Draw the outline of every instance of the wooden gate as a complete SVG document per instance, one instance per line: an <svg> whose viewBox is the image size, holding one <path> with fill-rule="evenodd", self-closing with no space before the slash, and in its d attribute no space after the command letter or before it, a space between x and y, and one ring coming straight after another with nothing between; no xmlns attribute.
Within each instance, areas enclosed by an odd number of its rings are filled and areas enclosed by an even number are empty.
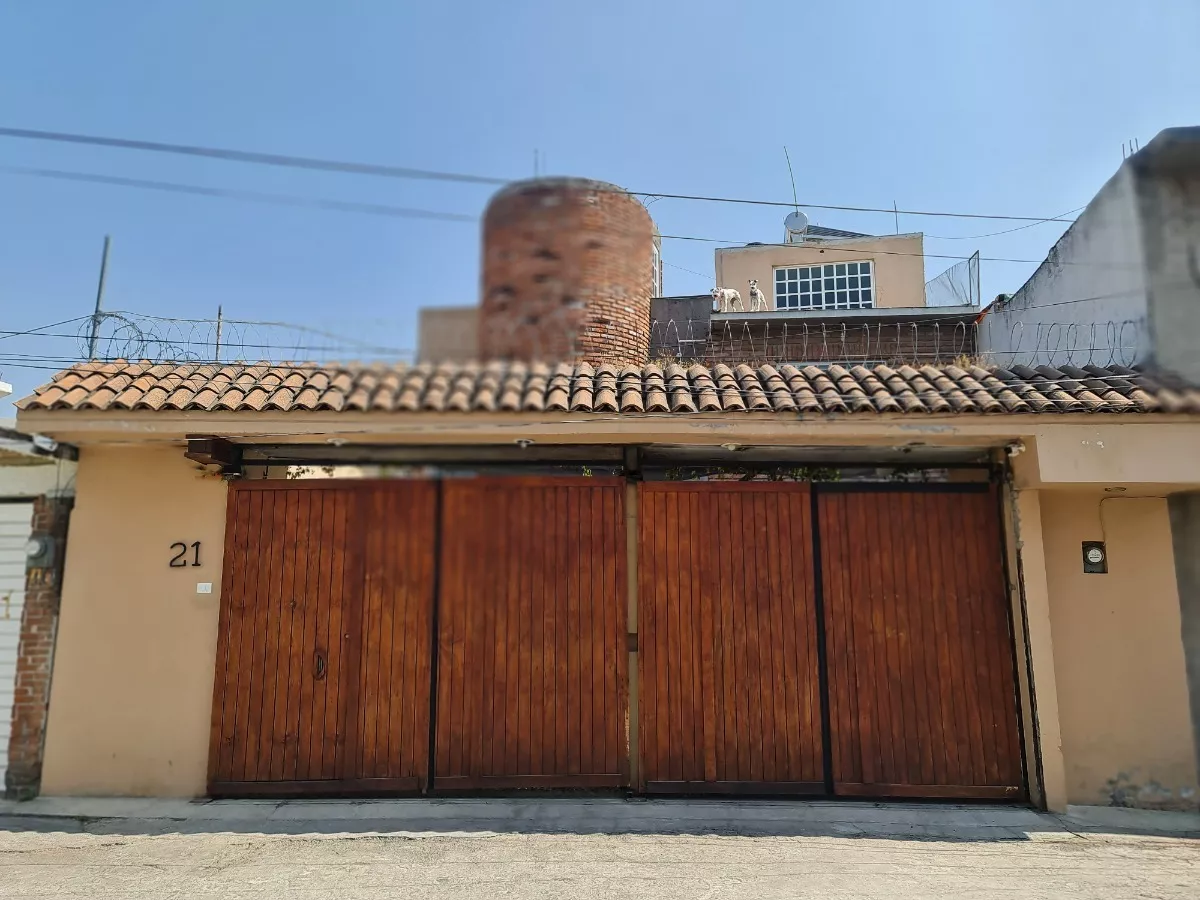
<svg viewBox="0 0 1200 900"><path fill-rule="evenodd" d="M624 481L618 478L504 478L432 481L241 481L230 488L209 769L210 793L217 796L623 786L629 784L629 715L639 716L640 788L653 792L720 792L1019 799L1025 795L1012 648L995 491L984 484L898 485L650 482L639 486L638 578L639 710L629 710Z"/></svg>
<svg viewBox="0 0 1200 900"><path fill-rule="evenodd" d="M509 478L445 481L444 494L436 700L435 789L614 787L628 783L625 539L623 479Z"/></svg>
<svg viewBox="0 0 1200 900"><path fill-rule="evenodd" d="M816 610L812 560L811 502L808 484L654 482L641 484L639 499L640 780L647 791L688 792L817 793L824 792Z"/></svg>
<svg viewBox="0 0 1200 900"><path fill-rule="evenodd" d="M987 485L964 485L888 486L819 485L818 490L822 581L826 620L833 790L841 795L1021 799L1025 792L1016 703L1016 688L996 497Z"/></svg>
<svg viewBox="0 0 1200 900"><path fill-rule="evenodd" d="M436 486L421 482L237 482L230 488L209 763L209 793L218 796L282 794L414 791L423 786L427 770L429 659Z"/></svg>

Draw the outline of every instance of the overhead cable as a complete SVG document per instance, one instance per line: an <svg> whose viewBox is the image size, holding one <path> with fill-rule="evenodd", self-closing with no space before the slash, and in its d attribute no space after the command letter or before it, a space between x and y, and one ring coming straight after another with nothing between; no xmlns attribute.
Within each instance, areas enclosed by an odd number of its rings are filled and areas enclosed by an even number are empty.
<svg viewBox="0 0 1200 900"><path fill-rule="evenodd" d="M513 180L473 174L457 173L291 155L78 134L6 127L0 127L0 137L78 144L228 160L238 162L394 178L432 180L504 186ZM612 190L644 197L790 208L801 207L811 209L924 216L1034 222L1071 221L1057 217L965 213L923 210L898 210L894 206L888 208L775 201L690 194L680 194L612 188Z"/></svg>

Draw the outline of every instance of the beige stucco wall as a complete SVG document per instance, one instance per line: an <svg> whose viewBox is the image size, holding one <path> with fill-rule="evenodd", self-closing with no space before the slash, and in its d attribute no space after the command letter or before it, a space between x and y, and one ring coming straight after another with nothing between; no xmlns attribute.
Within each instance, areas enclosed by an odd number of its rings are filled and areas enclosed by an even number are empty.
<svg viewBox="0 0 1200 900"><path fill-rule="evenodd" d="M477 360L479 356L479 307L474 306L458 307L436 307L419 309L418 362L464 362Z"/></svg>
<svg viewBox="0 0 1200 900"><path fill-rule="evenodd" d="M766 245L758 247L724 248L716 250L715 261L717 285L739 290L745 302L749 295L749 279L756 279L767 298L769 308L774 308L774 267L866 260L872 260L875 273L875 307L925 307L923 241L921 234L893 236L875 237L865 240L847 240L799 245Z"/></svg>
<svg viewBox="0 0 1200 900"><path fill-rule="evenodd" d="M1122 792L1121 800L1141 806L1195 806L1197 780L1180 625L1180 615L1167 504L1164 499L1115 497L1100 491L1039 491L1062 752L1068 802L1082 804L1111 803L1114 788ZM1107 541L1109 573L1083 574L1081 543L1086 540Z"/></svg>
<svg viewBox="0 0 1200 900"><path fill-rule="evenodd" d="M61 610L47 732L42 792L49 795L196 796L205 793L227 486L220 479L205 475L174 446L81 448L65 566ZM170 568L171 543L201 541L201 567ZM212 594L197 594L198 582L212 582Z"/></svg>

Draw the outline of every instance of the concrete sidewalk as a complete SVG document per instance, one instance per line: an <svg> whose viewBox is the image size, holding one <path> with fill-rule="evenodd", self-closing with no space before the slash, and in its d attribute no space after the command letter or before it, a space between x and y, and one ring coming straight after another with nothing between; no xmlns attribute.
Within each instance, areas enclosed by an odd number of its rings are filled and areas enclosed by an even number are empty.
<svg viewBox="0 0 1200 900"><path fill-rule="evenodd" d="M1072 807L1064 817L1014 806L835 802L715 800L626 800L615 798L464 799L229 801L46 797L23 803L0 801L0 830L136 834L197 833L463 835L516 834L630 834L871 837L964 841L1067 839L1089 835L1124 835L1200 837L1200 815L1095 807Z"/></svg>

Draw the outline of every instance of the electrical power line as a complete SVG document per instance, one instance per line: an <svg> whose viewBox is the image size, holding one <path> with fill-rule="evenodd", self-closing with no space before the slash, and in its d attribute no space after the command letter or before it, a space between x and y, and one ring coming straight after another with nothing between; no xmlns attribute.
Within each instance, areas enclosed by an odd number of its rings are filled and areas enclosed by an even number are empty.
<svg viewBox="0 0 1200 900"><path fill-rule="evenodd" d="M0 137L67 143L219 159L238 162L394 178L451 181L455 182L494 185L507 185L511 180L473 174L454 173L394 166L220 148L5 127L0 127ZM810 209L897 214L906 215L1033 222L1068 221L1059 217L998 215L886 208L787 202L686 194L673 194L656 191L627 191L636 196L657 198L791 208L798 206Z"/></svg>
<svg viewBox="0 0 1200 900"><path fill-rule="evenodd" d="M924 238L942 240L977 240L1009 234L1051 222L1070 222L1074 221L1064 218L1086 209L1086 205L1068 211L1058 216L1000 231L985 234L962 236L944 236L924 234Z"/></svg>
<svg viewBox="0 0 1200 900"><path fill-rule="evenodd" d="M194 185L61 170L0 166L0 174L11 174L152 190L208 197L346 212L409 218L424 218L473 223L478 221L476 217L463 214L415 209L381 204L364 203L214 188ZM759 246L798 246L794 244L767 242L750 242L694 236L660 234L662 240L678 240L741 246L752 244ZM971 256L948 254L918 253L872 249L870 255L881 255L959 260L969 260ZM1045 260L980 256L980 261L1031 264L1040 264ZM810 245L825 252L862 253L861 248L845 248L823 243ZM1120 264L1062 261L1061 265L1126 268Z"/></svg>
<svg viewBox="0 0 1200 900"><path fill-rule="evenodd" d="M25 331L0 331L0 340L10 337L31 336L49 336L37 334L45 329L52 328L78 321L91 318L91 315L76 317L58 322L36 327ZM70 335L74 338L78 335Z"/></svg>
<svg viewBox="0 0 1200 900"><path fill-rule="evenodd" d="M955 260L961 261L970 260L974 255L966 256L962 255L892 251L873 248L866 250L860 247L839 247L826 243L799 244L775 242L749 242L693 236L663 234L659 236L662 240L678 240L728 245L732 250L750 246L759 247L800 247L828 252L853 253L872 256L880 255ZM1131 268L1130 264L1091 262L1076 262L1059 260L1057 264L1065 266L1078 266L1112 268ZM980 261L1032 264L1040 265L1045 259L1034 259L978 256ZM799 263L796 265L808 265L817 263Z"/></svg>
<svg viewBox="0 0 1200 900"><path fill-rule="evenodd" d="M238 162L313 170L342 172L392 178L434 180L493 185L503 185L509 183L511 179L374 164L367 164L290 155L207 147L16 128L0 127L0 137L77 144L218 159Z"/></svg>
<svg viewBox="0 0 1200 900"><path fill-rule="evenodd" d="M712 282L713 277L678 265L665 260L663 260L664 265L704 278Z"/></svg>
<svg viewBox="0 0 1200 900"><path fill-rule="evenodd" d="M0 166L0 173L78 182L92 183L262 203L405 218L415 218L462 222L477 222L477 217L463 214L425 210L381 204L346 201L210 187L172 182L112 176L63 170L22 167Z"/></svg>

